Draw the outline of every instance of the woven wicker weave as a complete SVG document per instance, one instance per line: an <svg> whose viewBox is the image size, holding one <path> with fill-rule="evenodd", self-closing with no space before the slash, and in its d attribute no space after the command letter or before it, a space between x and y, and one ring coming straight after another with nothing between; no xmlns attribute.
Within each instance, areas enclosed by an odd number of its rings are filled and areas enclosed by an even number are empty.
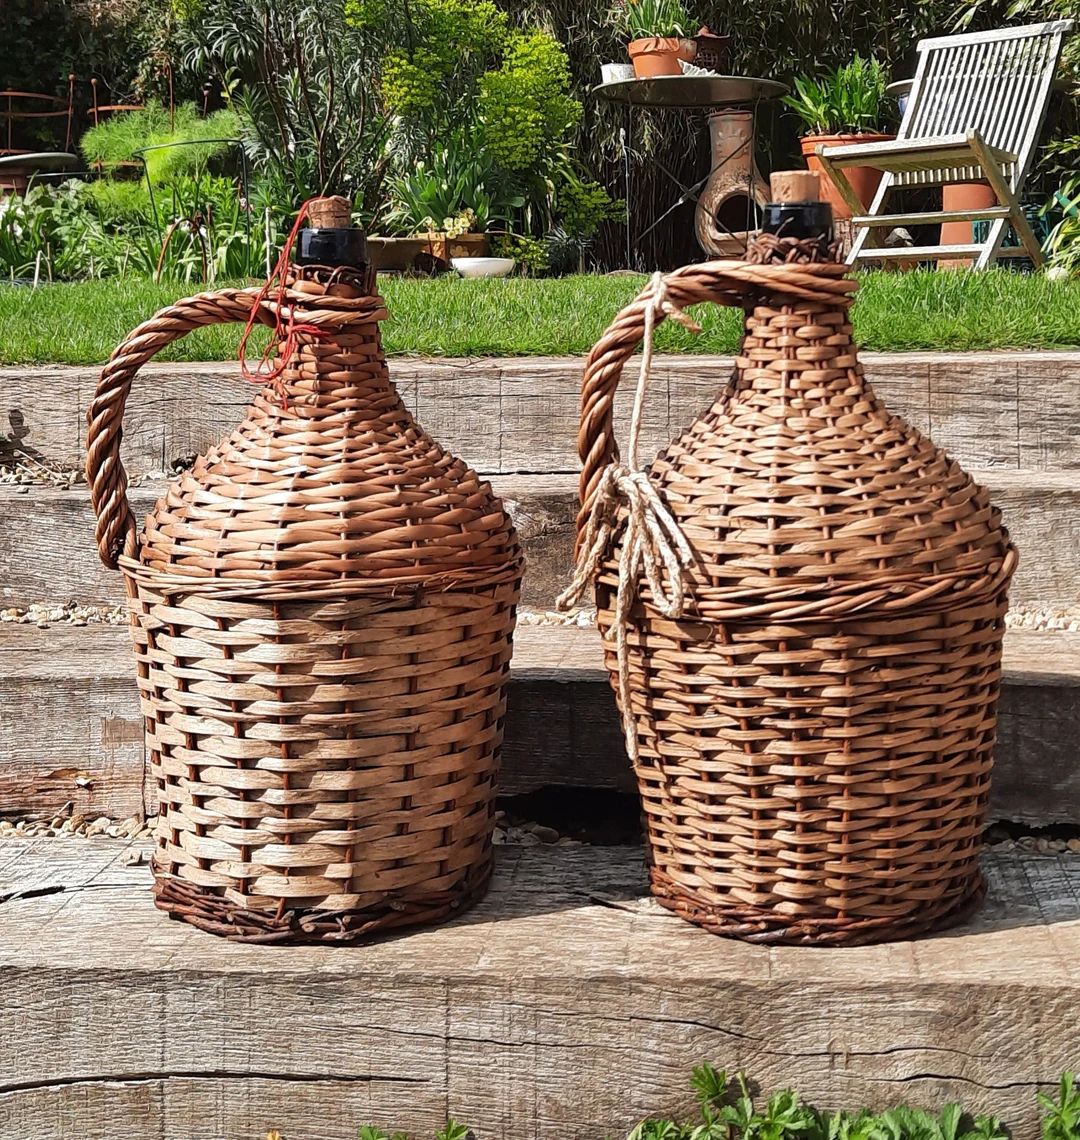
<svg viewBox="0 0 1080 1140"><path fill-rule="evenodd" d="M714 932L765 942L847 944L910 936L955 920L976 902L982 890L977 858L989 787L1006 593L1016 557L986 492L925 437L886 410L863 377L847 317L852 284L837 264L760 264L713 262L668 275L665 294L677 307L707 300L746 307L746 333L733 378L710 409L653 462L649 477L693 549L682 618L661 615L643 582L627 626L631 730L648 831L653 892L662 904ZM611 404L623 365L642 337L650 288L618 317L590 355L584 377L581 434L583 526L605 467L618 455L612 435ZM614 602L622 556L617 531L597 579L599 619L615 684Z"/></svg>
<svg viewBox="0 0 1080 1140"><path fill-rule="evenodd" d="M124 571L130 603L147 740L159 801L154 867L158 907L214 933L249 941L349 940L389 928L439 920L479 897L490 874L493 803L521 556L509 518L487 483L418 428L389 381L377 328L384 304L357 275L308 269L293 272L282 300L306 328L274 389L261 390L242 425L172 485L138 533L127 502L119 448L124 404L137 369L170 341L203 324L249 319L274 324L274 304L251 289L202 294L163 310L127 337L106 367L89 414L88 471L103 561Z"/></svg>

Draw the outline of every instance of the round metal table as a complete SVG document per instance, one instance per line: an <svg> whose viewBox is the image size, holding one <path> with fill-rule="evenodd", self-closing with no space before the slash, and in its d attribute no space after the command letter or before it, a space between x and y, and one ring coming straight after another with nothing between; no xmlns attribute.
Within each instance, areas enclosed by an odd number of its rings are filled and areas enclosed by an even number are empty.
<svg viewBox="0 0 1080 1140"><path fill-rule="evenodd" d="M25 193L31 179L38 173L66 170L79 164L79 159L77 155L65 152L14 152L0 155L0 193L8 192Z"/></svg>
<svg viewBox="0 0 1080 1140"><path fill-rule="evenodd" d="M758 169L754 154L758 106L764 101L779 98L789 89L782 83L759 77L718 75L685 75L615 81L592 89L598 97L634 108L706 111L708 119L711 157L709 173L692 187L687 187L661 165L661 169L682 189L682 196L638 237L645 235L682 203L696 197L695 232L700 246L712 256L735 256L744 251L748 234L756 227L755 211L768 201L768 185Z"/></svg>

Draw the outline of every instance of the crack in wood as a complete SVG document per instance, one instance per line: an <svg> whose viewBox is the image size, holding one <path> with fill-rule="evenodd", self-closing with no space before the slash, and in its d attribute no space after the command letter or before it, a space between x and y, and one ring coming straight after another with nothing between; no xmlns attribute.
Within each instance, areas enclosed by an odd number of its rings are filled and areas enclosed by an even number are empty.
<svg viewBox="0 0 1080 1140"><path fill-rule="evenodd" d="M898 1077L878 1077L872 1076L868 1079L887 1084L908 1084L925 1080L952 1082L957 1082L987 1091L1004 1091L1016 1089L1041 1090L1055 1087L1056 1081L1019 1081L996 1083L986 1083L958 1074L946 1074L927 1072L921 1072Z"/></svg>
<svg viewBox="0 0 1080 1140"><path fill-rule="evenodd" d="M0 1096L93 1084L131 1084L175 1080L217 1080L264 1081L305 1084L366 1084L379 1083L413 1085L428 1085L426 1078L370 1074L287 1073L240 1070L211 1069L207 1070L157 1070L104 1074L83 1074L70 1076L0 1084Z"/></svg>
<svg viewBox="0 0 1080 1140"><path fill-rule="evenodd" d="M15 891L5 895L0 895L0 905L15 901L37 898L62 893L70 889L61 883L35 888L30 888L20 891Z"/></svg>

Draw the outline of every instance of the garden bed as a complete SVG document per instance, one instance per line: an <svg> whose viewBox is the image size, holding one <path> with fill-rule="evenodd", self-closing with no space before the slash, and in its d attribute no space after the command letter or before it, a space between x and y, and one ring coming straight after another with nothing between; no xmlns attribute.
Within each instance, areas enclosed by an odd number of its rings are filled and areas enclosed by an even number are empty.
<svg viewBox="0 0 1080 1140"><path fill-rule="evenodd" d="M555 279L480 280L383 278L379 283L392 315L382 328L387 353L455 357L488 356L581 355L589 351L619 309L634 297L648 278L634 275L584 275ZM856 338L866 348L879 351L1062 348L1080 345L1080 281L1060 281L1001 270L982 273L864 274L853 317ZM47 285L39 288L0 286L0 363L92 364L103 360L130 329L179 297L200 291L201 286L133 279ZM730 354L738 347L742 321L737 311L705 305L694 312L704 328L698 337L671 323L657 333L657 348L666 353ZM187 361L228 360L236 355L240 326L202 330L164 351L160 359Z"/></svg>

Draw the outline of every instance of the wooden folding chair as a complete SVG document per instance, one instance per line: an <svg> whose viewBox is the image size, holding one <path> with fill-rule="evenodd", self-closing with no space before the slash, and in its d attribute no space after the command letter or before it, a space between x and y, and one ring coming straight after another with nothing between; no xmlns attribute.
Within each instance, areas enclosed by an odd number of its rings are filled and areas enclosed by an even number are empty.
<svg viewBox="0 0 1080 1140"><path fill-rule="evenodd" d="M851 264L873 261L974 257L976 269L987 268L1001 256L1025 252L1038 267L1044 260L1040 245L1023 213L1019 199L1035 153L1065 35L1073 27L1070 19L1007 29L923 40L917 45L918 66L897 140L844 147L820 146L816 152L825 171L852 210L855 236L847 261ZM998 204L964 211L930 211L886 214L883 207L892 190L972 181L990 184ZM989 220L986 241L960 245L885 248L881 241L893 228L926 223ZM855 167L873 167L885 173L867 214L843 171ZM1022 244L1005 250L1002 243L1009 223Z"/></svg>

